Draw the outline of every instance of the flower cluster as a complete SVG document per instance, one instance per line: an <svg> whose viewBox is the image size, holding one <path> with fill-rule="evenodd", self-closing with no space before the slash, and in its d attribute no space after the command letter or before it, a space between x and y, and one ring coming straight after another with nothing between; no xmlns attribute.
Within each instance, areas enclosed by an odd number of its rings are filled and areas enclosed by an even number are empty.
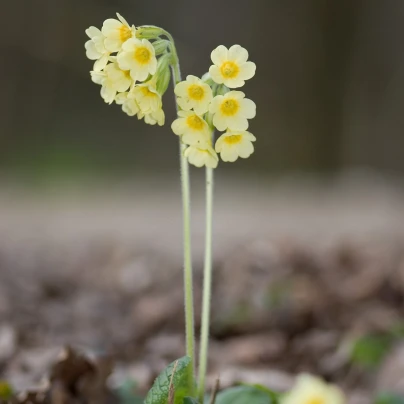
<svg viewBox="0 0 404 404"><path fill-rule="evenodd" d="M303 374L298 377L295 385L291 391L281 400L281 404L344 404L345 400L344 396L340 389L335 386L327 384L319 378L306 374Z"/></svg>
<svg viewBox="0 0 404 404"><path fill-rule="evenodd" d="M101 95L105 102L110 104L114 102L122 106L122 110L130 116L137 115L138 119L144 118L145 122L152 125L164 125L165 116L162 107L162 96L166 90L170 79L169 62L170 64L169 41L158 37L163 32L155 27L139 27L131 26L121 15L117 14L117 19L107 19L103 24L101 30L95 27L87 28L86 33L90 39L85 44L86 54L88 58L95 61L91 77L94 83L101 85Z"/></svg>
<svg viewBox="0 0 404 404"><path fill-rule="evenodd" d="M243 92L231 90L243 86L247 80L254 76L256 68L255 64L248 60L248 54L247 50L238 45L233 45L228 50L225 46L221 45L211 52L212 65L207 73L201 78L190 75L183 81L176 85L175 92L180 110L177 118L172 124L172 129L175 134L181 137L181 141L188 146L185 151L185 155L190 163L198 167L205 166L215 168L218 163L218 152L224 162L235 162L239 157L247 158L253 153L254 149L252 142L256 140L255 136L247 131L249 124L248 120L254 118L256 113L256 106L254 102L247 98ZM225 132L217 139L213 149L213 133L215 128L219 131Z"/></svg>

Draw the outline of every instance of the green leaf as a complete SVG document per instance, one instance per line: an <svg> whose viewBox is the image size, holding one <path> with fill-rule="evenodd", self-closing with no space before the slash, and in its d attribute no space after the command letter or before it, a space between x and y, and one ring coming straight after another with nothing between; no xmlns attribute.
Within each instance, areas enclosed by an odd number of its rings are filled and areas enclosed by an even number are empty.
<svg viewBox="0 0 404 404"><path fill-rule="evenodd" d="M8 382L1 380L0 381L0 400L6 400L10 399L13 394L13 390L11 386Z"/></svg>
<svg viewBox="0 0 404 404"><path fill-rule="evenodd" d="M144 404L168 404L168 399L171 378L175 394L174 397L174 404L183 404L184 398L189 396L193 396L194 391L193 378L193 372L191 358L187 356L185 356L173 362L164 369L156 379L152 387L149 391L145 399ZM172 376L175 365L176 368L173 377Z"/></svg>
<svg viewBox="0 0 404 404"><path fill-rule="evenodd" d="M272 397L268 392L259 387L252 385L242 385L223 390L217 394L215 404L276 404L277 402L276 397Z"/></svg>
<svg viewBox="0 0 404 404"><path fill-rule="evenodd" d="M137 394L136 389L137 391L137 385L135 381L131 380L126 380L123 384L118 387L115 391L119 398L119 402L122 404L142 404L144 400L144 398Z"/></svg>
<svg viewBox="0 0 404 404"><path fill-rule="evenodd" d="M375 336L369 335L360 338L354 342L351 352L351 358L352 362L365 367L373 368L379 365L383 359L390 349L392 344L391 339L385 336Z"/></svg>
<svg viewBox="0 0 404 404"><path fill-rule="evenodd" d="M273 403L277 403L281 395L281 393L276 392L263 385L259 384L242 383L242 385L246 386L250 386L255 388L267 394L271 398Z"/></svg>
<svg viewBox="0 0 404 404"><path fill-rule="evenodd" d="M188 397L184 397L183 402L183 404L198 404L198 400L196 398L190 397L186 396Z"/></svg>
<svg viewBox="0 0 404 404"><path fill-rule="evenodd" d="M380 394L379 394L374 403L375 404L404 404L404 397L389 393L382 393Z"/></svg>

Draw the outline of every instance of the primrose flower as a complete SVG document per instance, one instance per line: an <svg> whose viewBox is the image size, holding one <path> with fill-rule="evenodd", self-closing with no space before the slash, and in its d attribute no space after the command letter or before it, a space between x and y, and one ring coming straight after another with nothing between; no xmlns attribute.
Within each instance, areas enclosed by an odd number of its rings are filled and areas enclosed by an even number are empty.
<svg viewBox="0 0 404 404"><path fill-rule="evenodd" d="M210 86L197 77L192 75L188 75L185 82L183 81L177 84L174 91L177 96L177 103L182 109L187 111L193 108L197 115L202 115L208 111L209 104L213 98L212 93Z"/></svg>
<svg viewBox="0 0 404 404"><path fill-rule="evenodd" d="M120 51L123 44L129 39L136 36L136 29L134 25L130 26L126 20L119 14L117 13L118 19L108 19L104 21L102 29L102 33L105 38L104 43L107 50L111 52L116 52Z"/></svg>
<svg viewBox="0 0 404 404"><path fill-rule="evenodd" d="M253 77L255 73L256 67L255 63L248 61L248 51L239 45L233 45L228 50L225 46L221 45L212 51L211 55L211 59L214 65L210 67L209 72L213 81L219 84L223 84L230 88L237 88L243 86L247 80Z"/></svg>
<svg viewBox="0 0 404 404"><path fill-rule="evenodd" d="M188 160L189 162L197 167L205 166L211 168L216 168L218 164L218 159L217 155L211 146L207 145L207 148L199 148L195 146L190 146L185 150L184 155Z"/></svg>
<svg viewBox="0 0 404 404"><path fill-rule="evenodd" d="M131 98L128 97L129 93L130 92L123 92L116 95L115 100L116 104L121 105L122 105L122 109L127 115L132 116L137 115L140 111L140 109L135 99Z"/></svg>
<svg viewBox="0 0 404 404"><path fill-rule="evenodd" d="M216 153L220 153L221 159L225 162L232 162L236 161L239 157L244 158L248 158L254 151L254 147L252 142L256 140L255 136L249 132L245 131L236 132L232 131L228 131L220 136L217 140L215 146Z"/></svg>
<svg viewBox="0 0 404 404"><path fill-rule="evenodd" d="M343 404L346 402L343 394L336 386L329 385L320 379L310 375L305 374L298 376L296 384L290 392L281 400L281 404Z"/></svg>
<svg viewBox="0 0 404 404"><path fill-rule="evenodd" d="M183 143L193 146L197 146L202 149L209 146L210 138L211 135L209 127L207 123L203 118L192 111L179 111L178 114L179 118L173 121L171 127L173 131L176 135L180 136Z"/></svg>
<svg viewBox="0 0 404 404"><path fill-rule="evenodd" d="M124 71L119 68L116 63L110 63L105 67L104 71L100 72L91 71L91 76L94 83L102 85L101 91L101 95L105 102L111 104L115 99L117 92L125 92L130 86L132 82L128 71Z"/></svg>
<svg viewBox="0 0 404 404"><path fill-rule="evenodd" d="M123 43L121 52L118 54L117 59L119 66L122 70L129 70L131 76L134 81L142 81L146 80L149 74L154 75L157 69L157 60L155 54L155 50L152 44L146 39L139 40L135 38L131 38Z"/></svg>
<svg viewBox="0 0 404 404"><path fill-rule="evenodd" d="M229 129L237 131L245 131L248 127L248 119L254 118L256 114L256 106L254 102L246 98L244 93L239 91L231 91L223 95L217 95L212 101L210 105L209 111L213 116L213 124L219 131L223 131L229 128Z"/></svg>
<svg viewBox="0 0 404 404"><path fill-rule="evenodd" d="M161 96L158 92L156 88L156 82L155 78L153 78L147 82L140 84L134 86L127 97L135 99L139 107L141 114L146 115L155 112L161 109L162 105L162 101Z"/></svg>
<svg viewBox="0 0 404 404"><path fill-rule="evenodd" d="M163 126L165 122L165 116L164 112L162 108L161 108L156 111L152 112L148 114L144 115L140 112L139 114L138 112L138 118L141 119L144 117L145 124L154 125L157 123L159 126Z"/></svg>
<svg viewBox="0 0 404 404"><path fill-rule="evenodd" d="M95 60L94 67L93 66L94 71L100 71L104 69L107 64L110 53L104 46L104 42L105 38L101 31L97 28L92 26L85 31L90 40L85 43L86 54L87 58L91 60Z"/></svg>

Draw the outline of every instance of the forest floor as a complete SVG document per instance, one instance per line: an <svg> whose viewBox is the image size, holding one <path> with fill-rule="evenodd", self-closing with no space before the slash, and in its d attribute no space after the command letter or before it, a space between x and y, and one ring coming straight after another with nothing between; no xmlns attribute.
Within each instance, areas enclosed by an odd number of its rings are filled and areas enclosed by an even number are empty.
<svg viewBox="0 0 404 404"><path fill-rule="evenodd" d="M240 381L261 383L275 390L286 390L299 372L312 372L340 385L348 395L350 404L369 404L371 396L380 391L404 392L404 191L380 181L357 177L325 185L302 180L268 185L248 182L218 185L215 200L213 301L209 372L210 384L220 375L222 388ZM114 364L109 383L118 385L129 379L135 380L139 394L145 394L155 377L168 362L184 355L181 253L181 213L178 187L148 183L148 187L133 183L124 187L90 189L85 192L66 188L58 188L42 193L6 186L0 192L0 379L9 381L18 392L35 387L50 371L64 346L68 345L93 357L108 356ZM193 209L193 237L195 278L196 324L198 330L201 292L203 243L203 194L195 192Z"/></svg>

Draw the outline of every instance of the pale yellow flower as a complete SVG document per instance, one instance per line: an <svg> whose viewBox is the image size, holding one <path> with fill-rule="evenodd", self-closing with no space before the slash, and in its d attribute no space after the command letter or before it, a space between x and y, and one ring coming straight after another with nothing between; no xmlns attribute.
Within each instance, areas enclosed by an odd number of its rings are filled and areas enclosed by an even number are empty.
<svg viewBox="0 0 404 404"><path fill-rule="evenodd" d="M106 49L111 52L117 52L121 50L123 44L129 39L136 36L136 29L134 25L130 26L126 20L119 14L117 13L118 19L108 19L104 21L102 29L102 33L105 38L104 44Z"/></svg>
<svg viewBox="0 0 404 404"><path fill-rule="evenodd" d="M116 58L121 69L126 70L130 70L130 74L134 81L142 81L146 80L150 73L152 75L156 74L157 65L157 60L155 54L155 50L151 43L146 39L139 40L135 38L128 39L122 46L122 49Z"/></svg>
<svg viewBox="0 0 404 404"><path fill-rule="evenodd" d="M163 126L165 122L165 116L164 112L162 108L161 108L156 111L152 112L148 114L144 115L140 112L138 114L138 118L140 119L144 117L145 124L154 125L157 123L159 126Z"/></svg>
<svg viewBox="0 0 404 404"><path fill-rule="evenodd" d="M97 28L92 26L85 31L90 40L85 43L86 55L90 60L95 60L93 71L100 71L104 69L107 64L110 53L104 46L104 42L105 38L101 31Z"/></svg>
<svg viewBox="0 0 404 404"><path fill-rule="evenodd" d="M256 140L255 136L249 132L245 131L236 132L232 131L228 131L220 136L217 140L215 146L216 153L220 153L221 159L225 162L232 162L236 161L239 157L244 158L248 158L254 151L254 147L252 142Z"/></svg>
<svg viewBox="0 0 404 404"><path fill-rule="evenodd" d="M193 109L198 115L202 115L208 111L209 104L213 98L212 91L209 85L205 83L197 77L192 75L188 75L185 81L178 83L175 88L175 94L178 96L177 101L178 105L184 110L189 111L187 110Z"/></svg>
<svg viewBox="0 0 404 404"><path fill-rule="evenodd" d="M307 374L303 374L298 377L295 385L292 390L281 399L281 404L344 404L346 401L341 390L335 386L328 384L316 377Z"/></svg>
<svg viewBox="0 0 404 404"><path fill-rule="evenodd" d="M100 72L96 72L92 71L91 76L94 83L102 85L101 91L101 95L105 102L111 104L115 99L117 92L125 92L130 86L132 82L128 71L124 71L119 68L116 63L110 63L105 67L104 71Z"/></svg>
<svg viewBox="0 0 404 404"><path fill-rule="evenodd" d="M209 72L212 78L216 83L225 85L230 88L237 88L242 86L245 84L245 80L252 78L255 74L256 66L253 62L247 61L248 57L248 51L239 45L233 45L228 50L225 46L221 45L212 51L211 58L214 65L210 67Z"/></svg>
<svg viewBox="0 0 404 404"><path fill-rule="evenodd" d="M212 115L213 113L213 124L219 131L223 131L229 128L230 129L236 131L245 131L248 127L248 119L254 118L256 114L256 106L254 102L246 98L244 93L239 91L231 91L223 95L217 95L211 102L209 110Z"/></svg>
<svg viewBox="0 0 404 404"><path fill-rule="evenodd" d="M145 115L155 112L161 109L162 105L162 101L161 96L158 92L156 88L156 82L155 78L153 78L145 83L135 85L131 90L128 97L135 99L139 107L142 114Z"/></svg>
<svg viewBox="0 0 404 404"><path fill-rule="evenodd" d="M122 105L122 109L127 115L132 116L137 115L140 111L140 109L135 99L131 98L128 97L129 93L130 92L123 92L116 95L115 100L116 104L121 105Z"/></svg>
<svg viewBox="0 0 404 404"><path fill-rule="evenodd" d="M193 146L197 146L200 148L204 148L209 146L210 140L211 135L209 127L207 123L202 117L198 115L193 111L179 111L178 114L179 117L173 121L171 127L173 131L176 135L180 136L183 143Z"/></svg>
<svg viewBox="0 0 404 404"><path fill-rule="evenodd" d="M185 150L184 155L188 160L189 163L195 165L196 167L200 167L205 166L211 168L216 168L218 164L218 159L217 155L211 146L207 146L206 148L199 148L194 146L190 146Z"/></svg>

